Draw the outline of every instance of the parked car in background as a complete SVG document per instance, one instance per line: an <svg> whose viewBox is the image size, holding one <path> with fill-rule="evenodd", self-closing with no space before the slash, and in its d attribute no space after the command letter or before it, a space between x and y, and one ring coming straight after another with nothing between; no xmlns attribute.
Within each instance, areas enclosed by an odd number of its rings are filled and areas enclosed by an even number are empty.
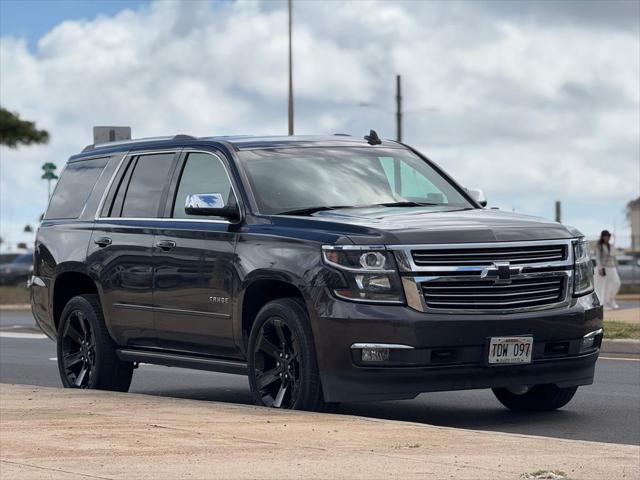
<svg viewBox="0 0 640 480"><path fill-rule="evenodd" d="M622 284L625 285L636 285L640 286L640 259L629 256L619 256L617 259L619 276Z"/></svg>
<svg viewBox="0 0 640 480"><path fill-rule="evenodd" d="M2 264L0 267L0 285L22 285L26 286L27 282L33 271L33 252L29 251L29 252L21 254L16 257L9 263Z"/></svg>
<svg viewBox="0 0 640 480"><path fill-rule="evenodd" d="M5 265L10 263L16 258L22 254L20 253L2 253L4 254L0 254L0 271Z"/></svg>

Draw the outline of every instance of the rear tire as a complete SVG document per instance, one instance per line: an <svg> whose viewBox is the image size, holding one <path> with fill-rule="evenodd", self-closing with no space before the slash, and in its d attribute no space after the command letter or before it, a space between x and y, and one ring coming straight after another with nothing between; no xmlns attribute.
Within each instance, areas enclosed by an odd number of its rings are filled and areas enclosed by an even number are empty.
<svg viewBox="0 0 640 480"><path fill-rule="evenodd" d="M296 298L285 298L269 302L260 310L252 327L249 339L248 352L249 381L253 399L256 405L278 408L317 411L323 407L323 396L318 369L314 342L308 315L303 303Z"/></svg>
<svg viewBox="0 0 640 480"><path fill-rule="evenodd" d="M561 408L570 402L574 396L578 387L561 388L551 384L545 385L536 385L523 394L517 394L505 388L494 388L493 392L497 399L506 407L514 411L528 412L543 411L549 411Z"/></svg>
<svg viewBox="0 0 640 480"><path fill-rule="evenodd" d="M128 391L132 379L133 363L121 361L116 355L116 344L112 339L106 327L100 303L97 295L81 295L72 298L67 304L62 313L57 334L57 355L59 371L63 386L67 388L98 389L124 392Z"/></svg>

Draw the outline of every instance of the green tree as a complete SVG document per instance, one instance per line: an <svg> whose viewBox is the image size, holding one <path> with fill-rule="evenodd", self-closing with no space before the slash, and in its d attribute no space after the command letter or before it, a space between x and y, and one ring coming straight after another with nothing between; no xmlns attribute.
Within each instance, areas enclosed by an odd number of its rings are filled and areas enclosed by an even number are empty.
<svg viewBox="0 0 640 480"><path fill-rule="evenodd" d="M38 130L33 122L20 119L18 115L9 111L0 106L0 145L4 145L10 148L16 148L21 144L25 145L45 143L49 141L49 133L45 130Z"/></svg>

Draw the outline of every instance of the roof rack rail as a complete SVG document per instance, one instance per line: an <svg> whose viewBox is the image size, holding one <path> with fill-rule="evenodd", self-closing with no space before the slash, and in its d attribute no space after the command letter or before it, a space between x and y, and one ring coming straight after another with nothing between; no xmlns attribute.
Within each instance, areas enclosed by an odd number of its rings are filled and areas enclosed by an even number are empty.
<svg viewBox="0 0 640 480"><path fill-rule="evenodd" d="M345 136L349 137L353 136L351 134L343 133L335 133L332 135L337 136Z"/></svg>
<svg viewBox="0 0 640 480"><path fill-rule="evenodd" d="M193 136L186 134L177 134L171 139L174 140L196 140L197 138Z"/></svg>

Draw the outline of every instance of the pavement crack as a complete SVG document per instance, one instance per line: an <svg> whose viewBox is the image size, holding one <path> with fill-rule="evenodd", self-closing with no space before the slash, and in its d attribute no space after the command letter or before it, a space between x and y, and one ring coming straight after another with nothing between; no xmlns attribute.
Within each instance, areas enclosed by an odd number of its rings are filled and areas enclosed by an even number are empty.
<svg viewBox="0 0 640 480"><path fill-rule="evenodd" d="M97 479L102 480L113 480L113 477L107 477L88 474L79 472L71 471L66 470L53 467L46 467L20 462L11 461L4 459L0 459L0 462L19 466L26 467L48 471L54 471L58 472L72 475L76 475L82 477Z"/></svg>

